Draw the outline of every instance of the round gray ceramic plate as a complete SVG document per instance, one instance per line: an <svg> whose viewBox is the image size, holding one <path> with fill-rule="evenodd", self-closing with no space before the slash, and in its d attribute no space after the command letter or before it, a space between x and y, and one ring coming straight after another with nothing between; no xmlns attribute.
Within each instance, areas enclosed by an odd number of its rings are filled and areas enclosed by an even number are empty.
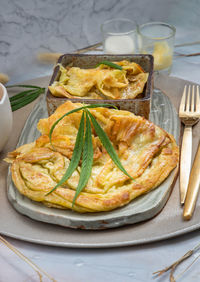
<svg viewBox="0 0 200 282"><path fill-rule="evenodd" d="M92 213L80 214L70 210L62 210L46 207L40 203L32 201L20 194L12 182L10 171L8 175L8 196L9 200L17 211L33 219L40 221L72 228L91 229L95 230L102 229L112 228L135 223L149 219L159 213L165 204L171 192L173 181L176 175L176 170L174 170L164 182L157 188L149 193L142 196L134 200L126 206L115 210L111 212ZM160 90L155 90L152 99L150 120L172 134L173 134L177 142L179 138L179 120L176 111L167 96L165 96ZM32 111L24 127L18 145L19 146L23 144L31 142L40 136L36 128L38 120L47 116L47 114L45 98L42 98Z"/></svg>

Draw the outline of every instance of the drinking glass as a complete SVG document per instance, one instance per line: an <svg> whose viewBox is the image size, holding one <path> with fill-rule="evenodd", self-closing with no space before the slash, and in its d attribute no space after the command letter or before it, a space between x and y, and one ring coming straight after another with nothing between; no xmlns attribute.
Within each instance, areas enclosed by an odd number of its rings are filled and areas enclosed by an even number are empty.
<svg viewBox="0 0 200 282"><path fill-rule="evenodd" d="M137 52L137 33L136 26L135 22L132 21L128 19L120 18L115 18L117 19L112 19L105 22L101 25L101 29L103 46L104 53L109 54L132 54Z"/></svg>
<svg viewBox="0 0 200 282"><path fill-rule="evenodd" d="M174 39L176 30L175 27L166 23L158 22L152 22L144 24L138 26L138 44L139 52L143 54L152 54L154 58L154 70L159 72L170 73L172 65L173 55L174 43Z"/></svg>

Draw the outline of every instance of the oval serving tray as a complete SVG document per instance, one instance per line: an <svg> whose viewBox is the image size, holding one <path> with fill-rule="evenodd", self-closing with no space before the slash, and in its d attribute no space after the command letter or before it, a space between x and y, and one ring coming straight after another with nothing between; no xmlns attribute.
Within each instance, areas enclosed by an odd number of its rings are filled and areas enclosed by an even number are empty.
<svg viewBox="0 0 200 282"><path fill-rule="evenodd" d="M172 185L177 173L176 168L161 185L154 190L134 200L126 206L110 212L105 212L88 214L79 214L70 210L61 210L53 208L49 208L40 203L32 201L20 194L12 183L10 170L8 174L8 197L10 202L17 211L35 220L72 228L91 229L95 230L102 229L112 228L135 223L150 219L160 212L166 203L169 197L173 185ZM178 143L180 129L180 125L176 110L170 101L168 97L163 94L160 90L154 90L154 94L152 96L150 120L173 135ZM45 96L36 105L26 122L17 146L34 141L40 134L36 128L38 120L47 116Z"/></svg>

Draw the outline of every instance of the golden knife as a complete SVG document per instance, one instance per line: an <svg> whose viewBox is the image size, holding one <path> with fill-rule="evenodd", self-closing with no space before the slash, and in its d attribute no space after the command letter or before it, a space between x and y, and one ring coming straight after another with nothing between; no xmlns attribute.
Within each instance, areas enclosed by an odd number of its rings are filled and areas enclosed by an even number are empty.
<svg viewBox="0 0 200 282"><path fill-rule="evenodd" d="M183 218L186 220L190 220L193 214L195 207L199 190L200 186L200 141L198 147L198 148L193 165L190 176L187 192L184 208L183 214Z"/></svg>

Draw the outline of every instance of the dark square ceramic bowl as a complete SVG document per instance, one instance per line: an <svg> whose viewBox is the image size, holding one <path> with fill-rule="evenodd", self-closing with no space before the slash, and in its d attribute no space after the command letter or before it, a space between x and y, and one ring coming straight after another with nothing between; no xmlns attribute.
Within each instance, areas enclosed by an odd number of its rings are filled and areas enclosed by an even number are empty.
<svg viewBox="0 0 200 282"><path fill-rule="evenodd" d="M74 99L62 97L62 98L53 96L49 90L47 92L47 97L46 95L47 102L48 114L51 115L56 109L60 105L64 103L68 100L74 103L96 104L101 103L107 103L112 104L116 106L122 110L127 110L132 112L137 115L143 116L147 119L149 118L150 108L150 101L153 88L153 59L152 55L104 55L65 54L59 58L58 63L63 65L65 67L70 64L73 64L73 66L87 69L95 67L98 63L104 60L111 61L115 61L127 60L132 61L140 65L144 70L144 71L149 73L149 77L142 93L138 95L135 99L120 99L114 100L109 99L103 100L95 99L73 98ZM54 81L58 81L60 76L59 65L54 70L51 80L49 85L52 85Z"/></svg>

